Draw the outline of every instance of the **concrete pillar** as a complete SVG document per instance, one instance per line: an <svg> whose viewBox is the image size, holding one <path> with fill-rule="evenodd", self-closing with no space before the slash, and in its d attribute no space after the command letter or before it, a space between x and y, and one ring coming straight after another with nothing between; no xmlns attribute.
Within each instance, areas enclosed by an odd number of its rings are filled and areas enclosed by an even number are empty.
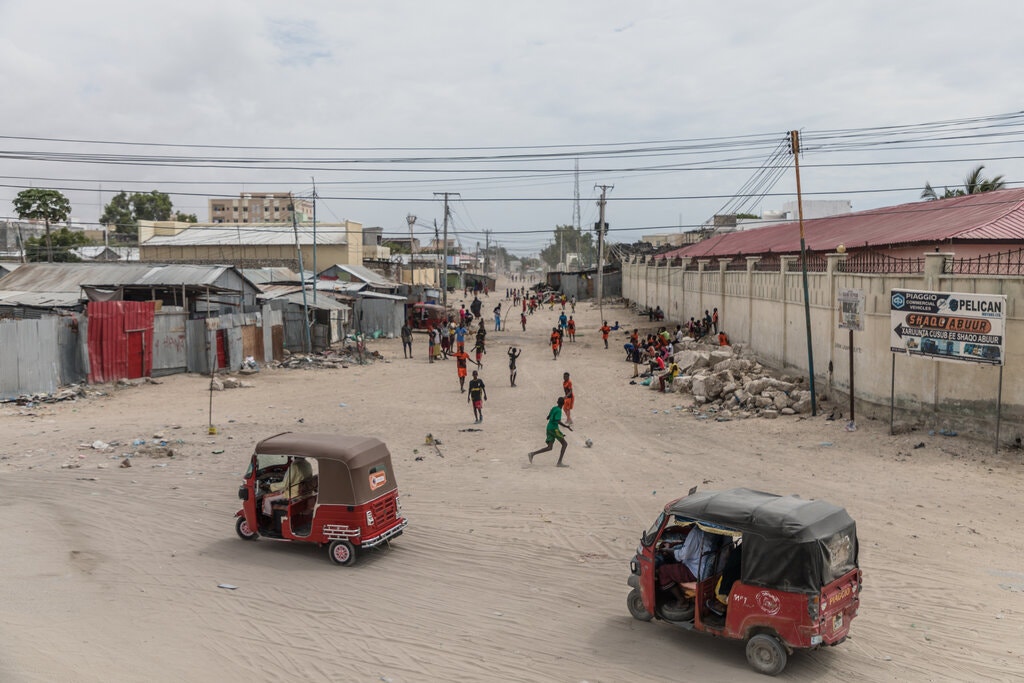
<svg viewBox="0 0 1024 683"><path fill-rule="evenodd" d="M748 323L747 334L745 340L749 345L753 339L753 303L754 299L752 289L753 274L757 263L762 259L757 256L748 256L746 259L746 293L748 304Z"/></svg>
<svg viewBox="0 0 1024 683"><path fill-rule="evenodd" d="M698 315L703 316L703 312L705 304L705 289L704 274L711 262L711 259L698 259L698 282L699 296Z"/></svg>
<svg viewBox="0 0 1024 683"><path fill-rule="evenodd" d="M829 363L828 368L832 368L837 361L835 345L838 321L837 308L837 293L835 276L839 271L840 264L846 260L848 255L844 253L831 253L826 255L827 260L826 269L830 316L829 335ZM832 392L832 385L833 373L829 371L827 375L827 382L826 389L829 396Z"/></svg>
<svg viewBox="0 0 1024 683"><path fill-rule="evenodd" d="M799 260L799 256L793 255L784 255L780 257L779 283L780 293L780 298L783 307L782 314L782 344L780 364L783 369L787 364L788 338L788 312L789 306L787 292L787 274L791 263L795 263Z"/></svg>
<svg viewBox="0 0 1024 683"><path fill-rule="evenodd" d="M949 252L930 252L925 254L925 263L924 267L925 287L927 291L941 291L941 284L940 279L944 275L946 260L953 258L954 254Z"/></svg>

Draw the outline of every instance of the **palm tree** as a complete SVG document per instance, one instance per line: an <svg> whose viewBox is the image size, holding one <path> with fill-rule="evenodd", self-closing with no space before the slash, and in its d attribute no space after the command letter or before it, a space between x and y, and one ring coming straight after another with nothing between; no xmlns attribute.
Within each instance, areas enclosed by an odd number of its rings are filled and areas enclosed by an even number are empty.
<svg viewBox="0 0 1024 683"><path fill-rule="evenodd" d="M920 197L928 201L976 194L1004 189L1005 183L1002 174L988 180L981 175L985 165L979 165L964 179L964 188L944 188L944 194L940 197L928 181Z"/></svg>

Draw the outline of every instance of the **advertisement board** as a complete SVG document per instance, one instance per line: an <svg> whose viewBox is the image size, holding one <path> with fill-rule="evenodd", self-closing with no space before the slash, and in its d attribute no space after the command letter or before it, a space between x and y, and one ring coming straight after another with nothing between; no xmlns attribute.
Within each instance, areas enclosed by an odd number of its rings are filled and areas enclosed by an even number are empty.
<svg viewBox="0 0 1024 683"><path fill-rule="evenodd" d="M891 293L891 323L890 346L892 352L928 357L943 360L1002 365L1005 352L1005 339L1006 295L947 292L937 292L893 289Z"/></svg>

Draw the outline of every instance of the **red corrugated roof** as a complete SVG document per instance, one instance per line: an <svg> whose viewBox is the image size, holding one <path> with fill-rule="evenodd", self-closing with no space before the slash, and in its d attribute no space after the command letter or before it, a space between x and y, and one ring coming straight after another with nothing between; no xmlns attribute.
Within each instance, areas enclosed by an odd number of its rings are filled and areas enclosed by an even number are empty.
<svg viewBox="0 0 1024 683"><path fill-rule="evenodd" d="M1024 188L932 201L924 201L804 221L805 240L809 252L831 252L841 243L852 249L868 247L879 248L948 241L1001 241L1024 240ZM772 253L783 254L800 252L799 224L795 222L725 234L663 254L663 258L686 257L699 258Z"/></svg>

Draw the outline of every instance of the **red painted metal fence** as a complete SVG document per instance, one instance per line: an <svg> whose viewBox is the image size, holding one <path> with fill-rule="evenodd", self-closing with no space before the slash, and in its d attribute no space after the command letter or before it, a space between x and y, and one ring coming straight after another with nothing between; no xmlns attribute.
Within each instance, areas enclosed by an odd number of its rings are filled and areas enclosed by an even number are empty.
<svg viewBox="0 0 1024 683"><path fill-rule="evenodd" d="M89 303L87 308L88 324L88 351L90 366L89 383L99 383L150 376L152 369L153 360L152 353L155 302L106 301Z"/></svg>

